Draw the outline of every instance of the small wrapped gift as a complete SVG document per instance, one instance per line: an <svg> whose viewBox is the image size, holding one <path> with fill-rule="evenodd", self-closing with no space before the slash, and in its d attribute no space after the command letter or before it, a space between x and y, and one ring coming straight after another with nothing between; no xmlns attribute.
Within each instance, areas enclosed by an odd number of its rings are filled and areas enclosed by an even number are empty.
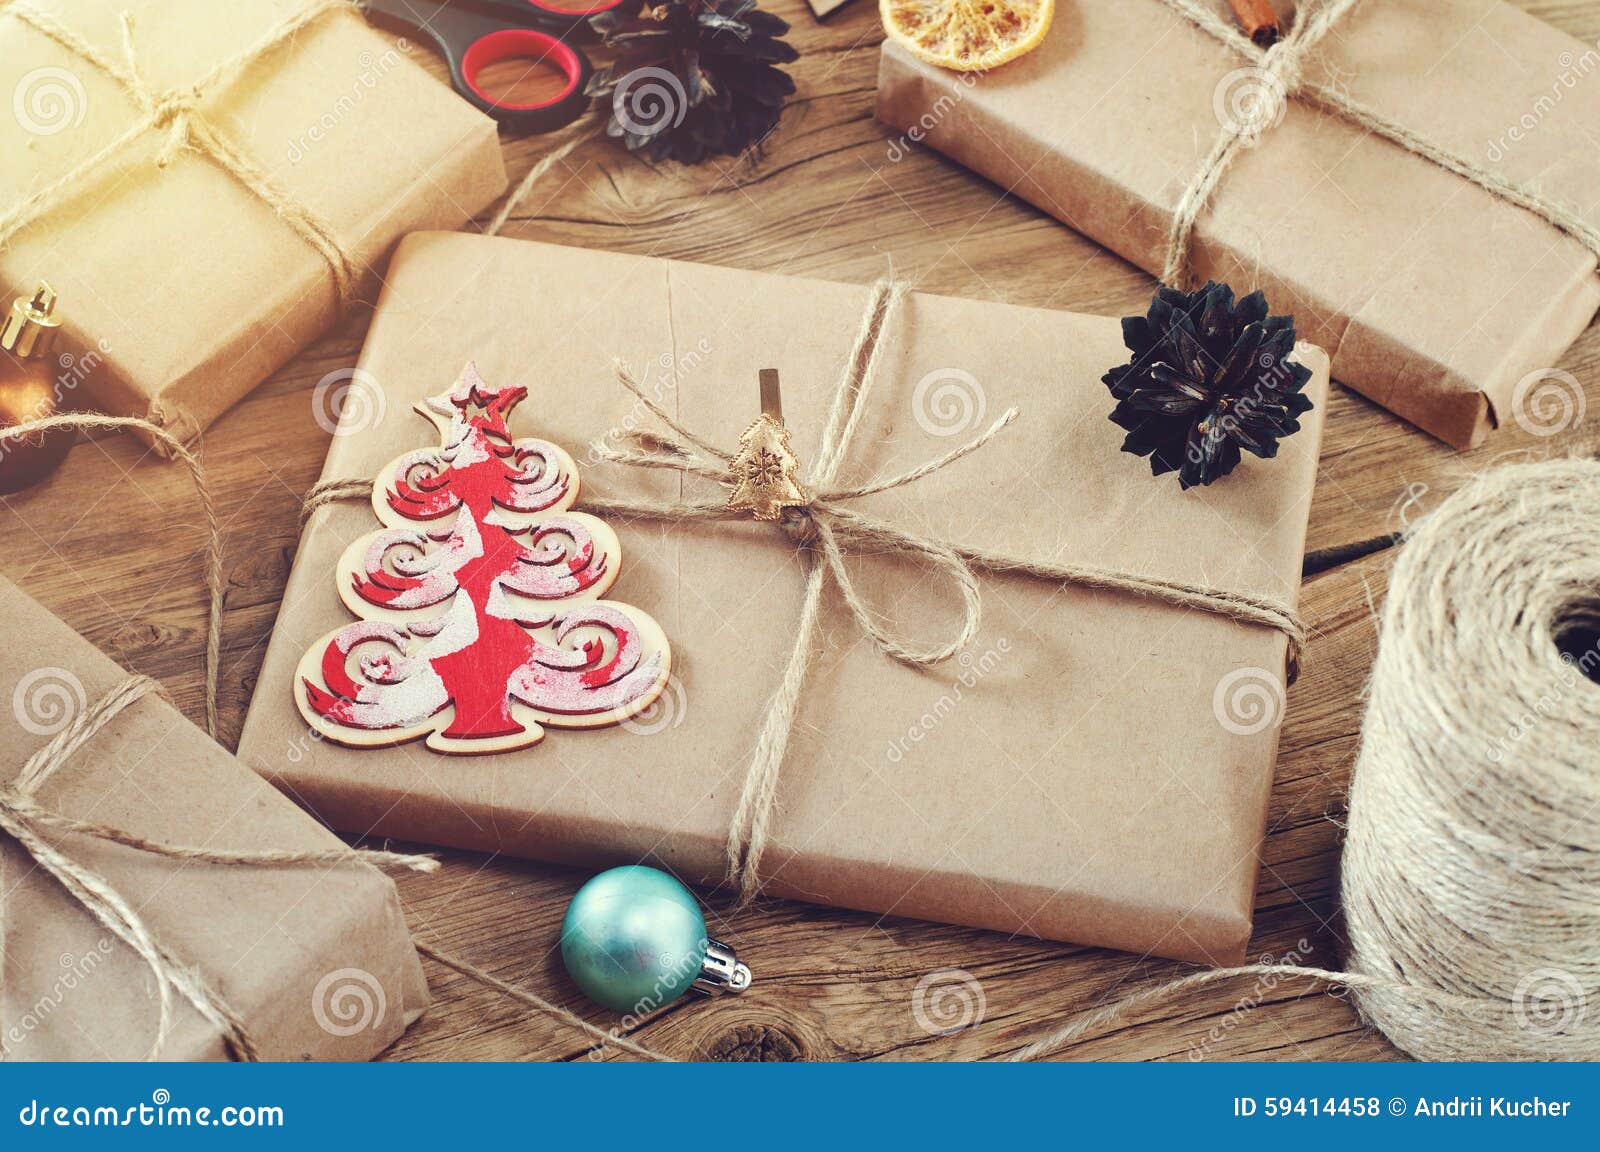
<svg viewBox="0 0 1600 1152"><path fill-rule="evenodd" d="M606 599L649 615L670 643L670 677L654 708L607 729L551 730L535 745L516 714L502 727L518 749L465 757L459 734L388 729L383 707L345 709L367 732L308 724L296 700L317 687L324 718L343 708L327 688L347 679L329 633L379 639L409 603L432 602L458 560L489 552L489 532L443 546L450 517L427 529L444 552L405 575L355 575L376 524L370 484L349 484L355 502L318 505L307 522L241 740L240 757L333 825L586 866L651 859L700 884L723 880L734 821L764 811L743 803L757 760L776 767L775 805L734 837L748 878L756 836L765 841L758 879L766 894L1202 960L1239 959L1250 934L1254 883L1281 711L1287 641L1282 631L1132 591L1207 585L1235 604L1295 603L1326 388L1326 357L1302 344L1314 408L1274 460L1249 459L1217 484L1188 491L1121 447L1102 373L1129 358L1117 320L914 294L890 312L868 288L450 233L410 236L398 249L357 373L374 394L332 440L324 480L372 479L401 453L432 460L452 404L488 404L488 424L506 413L500 388L527 389L502 436L539 438L506 460L568 455L562 481L621 541L618 554L591 520L594 552L512 573L522 591L604 570L617 578ZM728 510L729 488L680 472L664 437L724 446L730 462L762 455L775 523ZM807 495L788 456L822 467L823 436L847 372L872 381L823 490ZM563 677L611 667L575 639L528 672L560 711ZM403 462L378 483L436 518L451 508L439 483ZM439 671L457 680L482 667L450 640L455 619L411 626L416 643L438 637ZM364 673L423 695L438 686L430 673L391 653L362 661ZM526 476L494 497L503 509L556 500L555 481ZM782 428L758 421L757 371L780 369ZM632 443L654 445L663 468L608 462ZM360 623L340 598L360 582L391 608L363 607ZM911 469L921 475L883 490L834 495ZM776 508L811 501L816 536ZM639 373L633 395L611 378L614 356ZM798 663L789 724L773 709ZM478 621L503 633L506 616L550 616L535 605ZM389 511L381 552L412 531ZM493 458L456 440L455 467ZM916 661L915 653L945 645L951 659ZM496 533L518 518L501 510L490 519ZM1255 692L1256 716L1234 716Z"/></svg>
<svg viewBox="0 0 1600 1152"><path fill-rule="evenodd" d="M1600 209L1592 193L1600 174L1592 127L1600 121L1600 86L1585 80L1600 52L1497 0L1301 0L1284 40L1268 51L1250 43L1224 0L1059 1L1054 25L1038 49L985 75L958 74L919 62L892 42L883 45L876 115L901 134L889 142L891 157L919 143L937 149L1156 275L1256 285L1295 314L1301 335L1331 349L1336 378L1458 448L1476 445L1496 424L1515 419L1540 433L1582 407L1576 381L1532 375L1556 362L1600 306Z"/></svg>
<svg viewBox="0 0 1600 1152"><path fill-rule="evenodd" d="M0 661L0 796L0 1049L8 1060L226 1059L369 1059L390 1045L427 1006L428 994L393 883L253 775L161 698L7 581L0 579L0 609L8 630Z"/></svg>
<svg viewBox="0 0 1600 1152"><path fill-rule="evenodd" d="M408 58L413 49L377 34L342 0L239 0L221 5L200 0L14 0L0 8L0 91L15 97L0 132L0 284L16 292L48 277L59 295L64 323L64 390L84 387L101 410L147 418L188 439L328 327L371 282L373 269L400 236L417 228L455 228L491 202L506 184L494 124Z"/></svg>

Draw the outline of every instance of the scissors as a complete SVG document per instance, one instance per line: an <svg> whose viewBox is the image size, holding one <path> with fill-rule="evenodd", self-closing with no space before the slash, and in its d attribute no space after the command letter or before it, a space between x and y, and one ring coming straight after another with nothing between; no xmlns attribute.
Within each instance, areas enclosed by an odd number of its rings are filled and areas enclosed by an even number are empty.
<svg viewBox="0 0 1600 1152"><path fill-rule="evenodd" d="M468 0L458 5L435 0L358 0L358 7L378 23L429 36L446 58L455 90L475 106L515 132L538 133L558 129L574 121L588 106L587 86L593 70L585 53L568 43L568 38L591 35L588 18L624 6L630 0L595 0L586 7L557 7L557 0ZM487 66L506 60L527 60L532 64L550 62L567 80L558 93L535 103L515 103L497 99L485 90L478 79Z"/></svg>

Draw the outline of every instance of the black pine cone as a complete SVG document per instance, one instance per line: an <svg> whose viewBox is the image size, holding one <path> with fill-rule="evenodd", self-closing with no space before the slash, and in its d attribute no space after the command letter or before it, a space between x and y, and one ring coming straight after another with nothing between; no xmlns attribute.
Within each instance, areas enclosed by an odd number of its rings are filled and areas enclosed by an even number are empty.
<svg viewBox="0 0 1600 1152"><path fill-rule="evenodd" d="M1276 455L1279 441L1300 429L1299 417L1314 406L1302 391L1312 372L1290 358L1296 339L1292 316L1270 316L1264 295L1259 290L1237 301L1228 285L1210 282L1194 293L1160 287L1146 315L1122 319L1125 344L1133 354L1131 362L1109 370L1102 379L1118 402L1109 419L1128 432L1121 449L1150 459L1153 475L1177 470L1182 489L1209 484L1231 472L1241 460L1241 448L1265 459Z"/></svg>
<svg viewBox="0 0 1600 1152"><path fill-rule="evenodd" d="M622 139L630 151L641 151L654 162L669 158L694 165L713 155L736 155L761 143L777 124L785 101L796 90L793 80L775 65L795 61L799 53L781 38L790 27L783 19L758 9L753 0L669 0L650 6L638 0L590 20L607 45L619 49L617 61L592 89L613 99L607 134Z"/></svg>

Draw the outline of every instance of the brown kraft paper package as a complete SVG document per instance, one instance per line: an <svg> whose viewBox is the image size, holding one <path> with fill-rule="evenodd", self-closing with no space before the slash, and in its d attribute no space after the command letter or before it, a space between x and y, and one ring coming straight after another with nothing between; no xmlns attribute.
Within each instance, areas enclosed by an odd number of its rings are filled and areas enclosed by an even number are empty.
<svg viewBox="0 0 1600 1152"><path fill-rule="evenodd" d="M58 292L63 326L63 391L85 390L90 408L149 419L189 439L335 322L340 309L328 262L300 233L210 158L187 146L158 166L174 128L150 127L58 205L0 246L0 288L14 294L47 277ZM199 99L198 114L291 201L324 220L352 260L356 289L367 290L393 243L415 228L456 228L499 196L506 183L495 125L409 58L419 50L373 31L353 10L323 14L230 81L214 83ZM128 130L142 115L130 92L103 72L20 18L14 5L0 10L0 91L16 94L17 122L0 131L0 218ZM129 10L140 73L150 93L182 93L213 66L248 49L310 0L132 0L109 5L80 0L26 0L114 62L123 58L119 12Z"/></svg>
<svg viewBox="0 0 1600 1152"><path fill-rule="evenodd" d="M392 880L368 865L266 868L171 860L66 832L49 834L51 843L120 892L178 963L194 968L241 1018L264 1060L369 1060L394 1042L428 1005L428 992ZM162 699L149 694L125 710L44 782L36 800L49 810L153 840L216 851L323 851L340 847L338 840L275 792ZM151 1051L159 1021L158 1001L148 966L0 831L0 922L5 937L0 982L0 1046L7 1060L141 1060ZM14 705L0 716L0 787L8 787L24 765L79 708L94 705L128 673L16 587L0 578L0 606L9 632L0 652L0 697ZM221 1032L179 996L162 1055L167 1060L222 1060L228 1056Z"/></svg>
<svg viewBox="0 0 1600 1152"><path fill-rule="evenodd" d="M779 787L779 812L761 873L769 895L1219 963L1243 956L1277 739L1286 644L1282 634L1134 597L982 574L982 630L959 658L921 672L891 661L860 633L831 584L822 607L822 642L807 679ZM804 580L795 546L771 523L678 524L609 518L623 545L619 579L607 596L645 610L661 624L673 647L673 677L655 710L614 729L548 732L540 745L511 754L443 757L417 743L362 751L311 738L291 696L297 662L321 636L352 619L338 598L334 566L346 545L378 524L361 500L318 508L303 535L241 741L240 757L336 828L590 867L652 858L695 884L721 878L725 839L758 728L793 644ZM450 388L469 359L490 384L525 384L511 432L551 439L579 461L583 496L667 498L718 491L704 480L594 461L586 446L653 419L610 375L620 357L674 418L718 445L732 445L758 411L757 369L780 369L786 420L801 460L810 460L868 299L867 288L500 239L429 233L408 238L398 251L359 366L383 399L332 439L323 479L370 477L399 453L438 442L411 404ZM1036 558L1081 561L1295 602L1327 386L1325 355L1301 344L1316 408L1274 461L1249 459L1220 484L1187 493L1120 448L1101 372L1127 358L1117 320L913 294L886 335L878 381L839 483L893 473L945 454L1014 404L1020 417L981 450L907 487L861 499L856 507L927 536ZM948 637L960 621L956 591L905 556L848 556L854 581L887 626L925 642ZM1260 680L1279 698L1267 722L1240 725L1226 711L1240 681Z"/></svg>
<svg viewBox="0 0 1600 1152"><path fill-rule="evenodd" d="M1281 119L1238 155L1197 219L1191 253L1193 275L1263 289L1277 309L1295 313L1301 337L1329 349L1337 379L1459 449L1475 445L1496 425L1516 418L1538 429L1551 417L1537 393L1568 384L1528 377L1555 364L1600 306L1595 254L1539 217L1293 95ZM920 144L937 149L1155 275L1162 270L1173 211L1222 129L1264 81L1250 63L1157 0L1059 0L1053 26L1038 49L987 74L965 76L919 62L891 42L883 46L876 116L898 132L889 154ZM1357 5L1316 48L1306 79L1330 83L1440 147L1600 223L1600 163L1592 133L1600 118L1600 86L1581 78L1600 64L1599 50L1497 0L1388 0Z"/></svg>

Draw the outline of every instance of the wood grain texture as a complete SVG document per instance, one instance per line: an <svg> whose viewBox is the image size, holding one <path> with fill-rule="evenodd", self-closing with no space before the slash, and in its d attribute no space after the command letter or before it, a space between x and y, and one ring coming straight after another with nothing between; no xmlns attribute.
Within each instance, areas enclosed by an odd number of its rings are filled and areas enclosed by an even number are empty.
<svg viewBox="0 0 1600 1152"><path fill-rule="evenodd" d="M880 35L875 4L856 2L818 23L801 0L771 0L770 7L794 23L799 93L759 161L654 170L603 140L590 141L557 167L506 227L506 235L863 283L884 272L888 256L925 291L1119 315L1144 308L1151 278L938 155L917 149L891 160L887 130L871 119ZM742 999L680 1002L634 1035L682 1058L929 1059L990 1057L1013 1051L1071 1013L1183 970L1169 962L890 918L775 902L712 924L757 969L756 987ZM1290 692L1261 876L1253 953L1336 967L1342 957L1336 903L1341 810L1359 733L1362 693L1377 640L1370 612L1383 599L1392 535L1476 472L1501 459L1578 449L1600 416L1600 333L1591 327L1560 365L1586 383L1589 423L1548 440L1507 426L1474 453L1458 454L1342 388L1335 388L1311 526L1304 608L1315 631L1302 677ZM191 717L202 714L203 538L186 517L188 478L126 437L80 442L53 483L0 502L0 570L129 667L161 679ZM274 376L215 426L204 447L226 532L228 585L221 706L224 742L235 744L296 544L299 498L317 477L328 438L314 421L309 394L323 374L354 364L368 319L359 312ZM1072 1051L1081 1059L1401 1058L1341 1000L1300 985L1243 980L1146 1011ZM415 933L610 1026L614 1020L582 1003L561 973L554 943L565 904L584 877L558 868L450 852L442 875L399 881ZM582 1039L430 964L436 1005L390 1053L394 1059L579 1059L589 1051ZM919 981L958 968L982 986L982 1018L953 1036L930 1035L914 1011ZM1600 39L1600 0L1520 0L1522 7L1592 44ZM513 178L526 171L553 143L537 138L503 142Z"/></svg>

